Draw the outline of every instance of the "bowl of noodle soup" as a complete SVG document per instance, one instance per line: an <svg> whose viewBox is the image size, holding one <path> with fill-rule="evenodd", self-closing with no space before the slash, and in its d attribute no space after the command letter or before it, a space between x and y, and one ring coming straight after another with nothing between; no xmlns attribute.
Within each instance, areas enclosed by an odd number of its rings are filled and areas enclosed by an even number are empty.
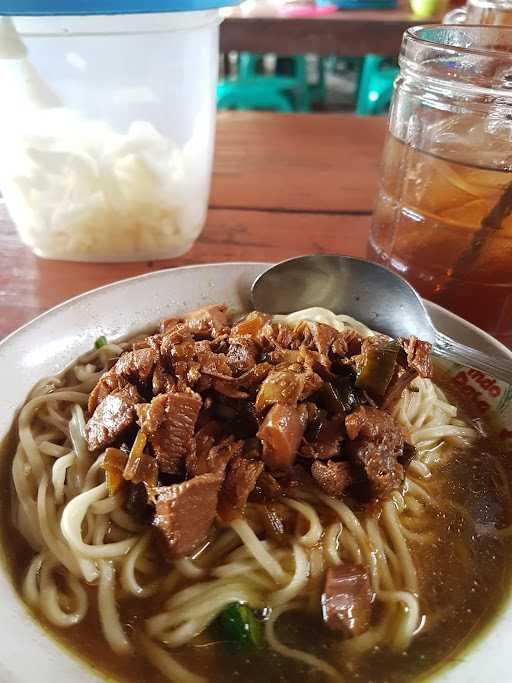
<svg viewBox="0 0 512 683"><path fill-rule="evenodd" d="M200 682L245 679L333 681L411 681L429 672L445 683L506 679L512 659L499 651L502 642L512 635L512 619L507 603L511 563L507 443L494 436L492 420L482 420L475 410L475 395L456 390L462 374L446 369L433 379L417 377L388 411L414 449L400 486L371 500L329 495L324 488L298 484L279 499L283 528L289 518L291 527L279 536L265 533L258 499L250 497L241 515L223 514L193 552L182 552L167 537L166 560L161 558L151 530L127 509L125 489L114 490L105 475L105 457L123 457L119 441L90 450L87 438L88 402L96 384L132 346L153 333L162 319L173 319L205 305L222 302L237 314L250 311L249 287L266 264L220 264L163 271L104 287L61 304L7 338L0 346L0 366L4 380L2 422L2 546L6 561L0 575L1 610L5 629L0 679L13 682L55 678L85 682L97 679ZM366 581L372 612L363 629L326 628L326 571L338 580L337 567L365 568L349 579ZM428 305L437 326L447 334L497 355L512 355L492 338L437 306ZM329 325L340 333L351 330L364 339L374 334L358 322L317 309L276 321L293 329L304 320ZM239 419L230 415L231 401L223 401L223 420ZM468 378L485 393L481 378ZM237 627L242 643L231 642ZM93 348L99 336L108 342ZM133 456L137 435L128 448ZM171 476L166 487L177 486Z"/></svg>

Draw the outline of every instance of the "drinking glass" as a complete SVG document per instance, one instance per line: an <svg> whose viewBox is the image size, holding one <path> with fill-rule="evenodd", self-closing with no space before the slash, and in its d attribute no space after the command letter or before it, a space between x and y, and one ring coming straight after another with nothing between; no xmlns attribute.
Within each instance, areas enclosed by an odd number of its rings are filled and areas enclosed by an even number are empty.
<svg viewBox="0 0 512 683"><path fill-rule="evenodd" d="M404 35L400 57L400 74L396 82L382 162L378 197L368 245L368 255L408 279L423 296L452 310L512 345L512 27L443 25L411 28Z"/></svg>

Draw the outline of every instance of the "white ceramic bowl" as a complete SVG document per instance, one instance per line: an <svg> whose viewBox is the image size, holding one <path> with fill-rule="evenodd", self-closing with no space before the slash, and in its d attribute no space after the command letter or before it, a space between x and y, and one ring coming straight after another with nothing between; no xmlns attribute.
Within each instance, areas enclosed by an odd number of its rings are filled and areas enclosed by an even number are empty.
<svg viewBox="0 0 512 683"><path fill-rule="evenodd" d="M156 272L105 286L74 298L48 311L9 336L0 343L0 435L5 435L11 424L15 413L36 381L59 371L78 356L90 349L98 336L105 335L110 339L118 338L165 317L209 303L222 302L242 310L248 308L250 287L253 281L268 265L263 263L232 263L188 267ZM98 680L98 676L63 649L42 630L30 616L15 592L4 569L0 567L0 622L3 628L0 643L0 683L51 683L60 682L87 683ZM493 683L509 681L512 669L512 651L504 647L506 642L512 642L512 604L504 607L492 627L451 664L434 677L436 683ZM426 302L435 324L441 331L457 340L498 356L512 357L512 352L484 332L438 306Z"/></svg>

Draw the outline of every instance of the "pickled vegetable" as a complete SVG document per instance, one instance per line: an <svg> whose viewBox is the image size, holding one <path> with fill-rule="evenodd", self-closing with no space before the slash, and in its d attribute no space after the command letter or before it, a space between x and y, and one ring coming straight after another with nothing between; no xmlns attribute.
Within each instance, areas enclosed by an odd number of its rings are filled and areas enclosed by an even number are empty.
<svg viewBox="0 0 512 683"><path fill-rule="evenodd" d="M394 341L389 341L377 346L371 347L364 352L359 358L357 365L357 372L356 387L366 390L373 399L378 400L383 397L390 382L395 372L398 354L400 347L398 343Z"/></svg>

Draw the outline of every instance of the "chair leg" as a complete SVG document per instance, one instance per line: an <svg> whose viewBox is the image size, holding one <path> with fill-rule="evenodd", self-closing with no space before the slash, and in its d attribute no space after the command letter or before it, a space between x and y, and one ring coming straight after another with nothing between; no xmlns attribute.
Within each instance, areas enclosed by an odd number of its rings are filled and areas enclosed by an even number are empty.
<svg viewBox="0 0 512 683"><path fill-rule="evenodd" d="M393 83L391 83L384 88L383 88L378 97L374 103L374 107L373 114L384 114L386 111L391 101L393 93Z"/></svg>
<svg viewBox="0 0 512 683"><path fill-rule="evenodd" d="M248 52L240 52L238 62L238 78L241 80L247 79L256 76L258 63L261 57L257 54Z"/></svg>
<svg viewBox="0 0 512 683"><path fill-rule="evenodd" d="M247 111L261 109L280 112L293 112L294 108L290 100L285 93L274 91L262 91L260 88L255 91L245 84L233 84L224 82L219 84L217 91L217 110L234 109L241 111Z"/></svg>
<svg viewBox="0 0 512 683"><path fill-rule="evenodd" d="M322 100L325 98L325 71L326 65L324 57L318 57L318 79L317 86L319 94Z"/></svg>
<svg viewBox="0 0 512 683"><path fill-rule="evenodd" d="M364 58L361 70L358 88L356 106L356 115L367 115L371 113L372 107L372 103L370 100L370 89L372 77L379 67L383 60L381 56L373 54L367 54Z"/></svg>
<svg viewBox="0 0 512 683"><path fill-rule="evenodd" d="M295 60L296 58L292 56L283 56L277 55L275 69L275 73L279 75L291 76L295 76L296 70Z"/></svg>
<svg viewBox="0 0 512 683"><path fill-rule="evenodd" d="M325 71L328 58L318 57L318 74L316 83L308 87L311 103L324 103L326 98L325 83Z"/></svg>
<svg viewBox="0 0 512 683"><path fill-rule="evenodd" d="M296 97L297 111L304 112L311 112L311 102L310 93L307 81L306 64L306 59L304 55L294 56L294 66L295 70L294 77L297 82Z"/></svg>

